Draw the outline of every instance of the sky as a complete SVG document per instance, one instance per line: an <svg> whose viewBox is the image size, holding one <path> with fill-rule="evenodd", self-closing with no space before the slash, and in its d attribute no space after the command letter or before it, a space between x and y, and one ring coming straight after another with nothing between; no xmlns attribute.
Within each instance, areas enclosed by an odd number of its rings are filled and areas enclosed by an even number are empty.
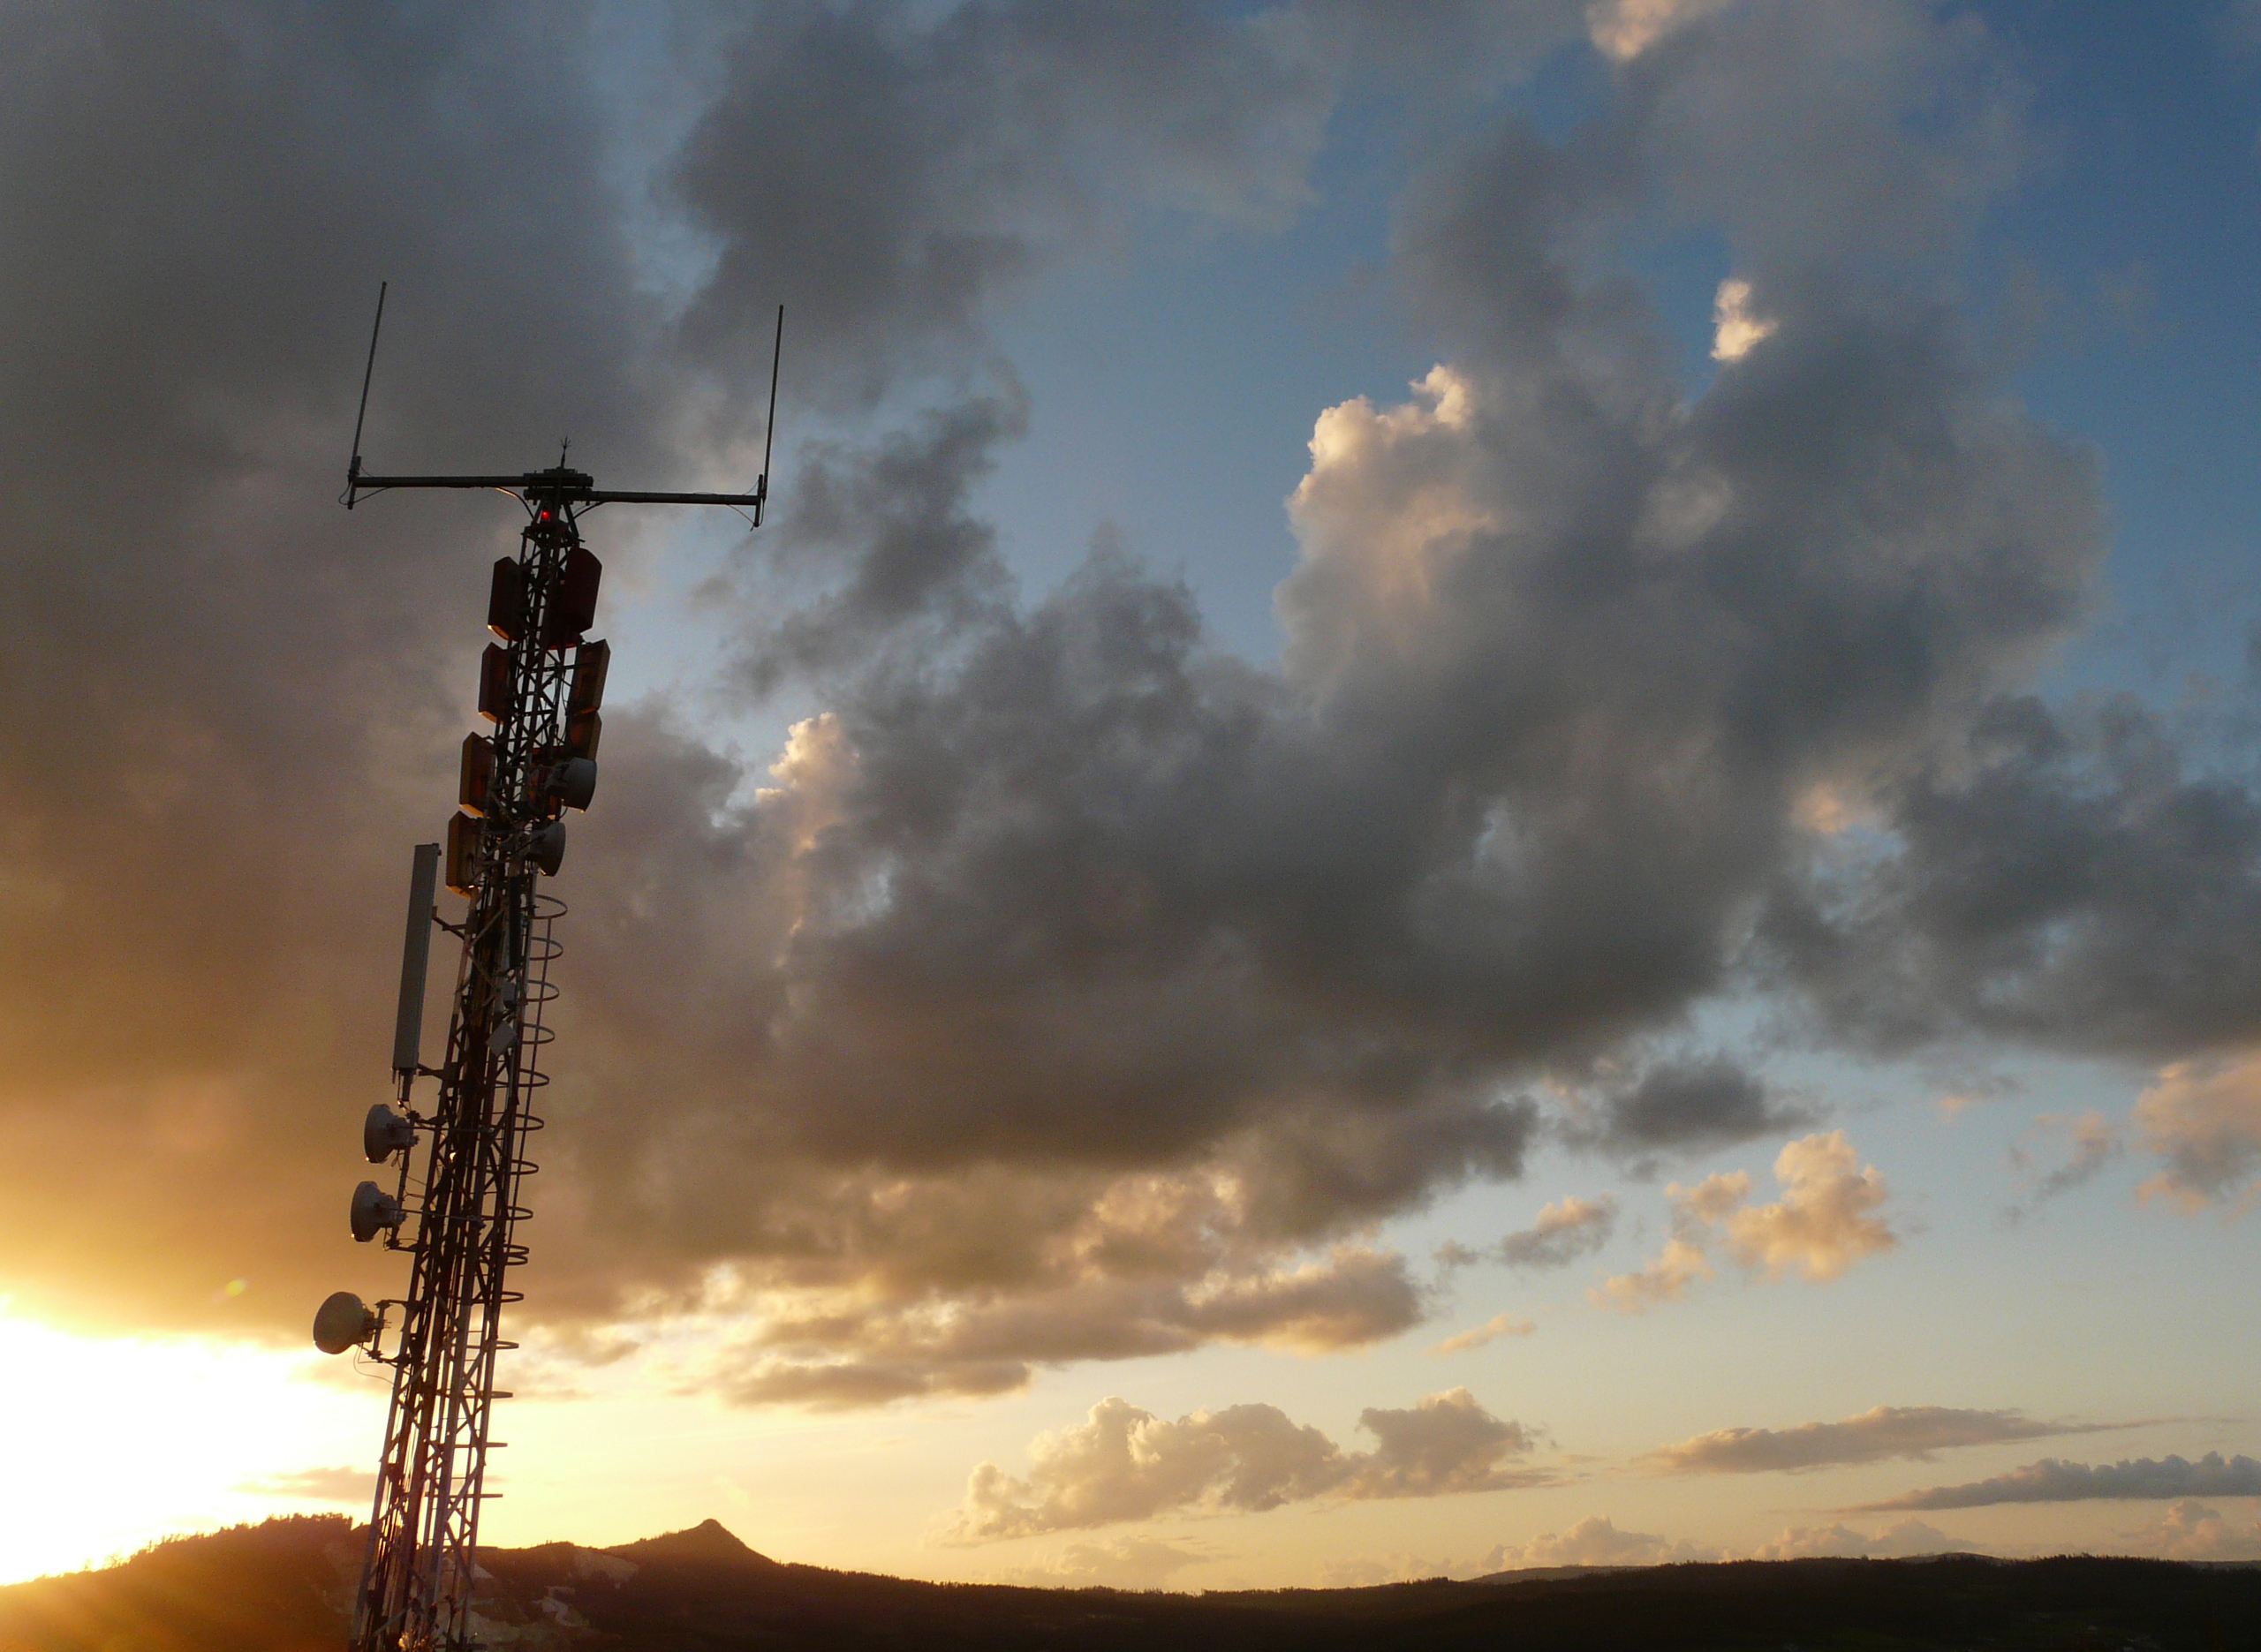
<svg viewBox="0 0 2261 1652"><path fill-rule="evenodd" d="M383 1098L408 849L438 834L473 703L486 565L514 542L503 501L401 493L337 509L374 292L391 283L364 447L372 469L522 471L570 453L607 487L745 487L761 464L771 321L787 307L771 520L608 508L589 520L614 664L596 803L571 822L555 1074L486 1540L611 1543L715 1518L777 1558L913 1576L1204 1589L1754 1555L2106 1552L2261 1559L2250 1279L2261 1165L2261 589L2256 585L2261 7L1897 0L976 1L459 6L23 3L0 15L1 613L0 1112L0 1391L19 1419L0 1452L2 1580L80 1565L178 1530L367 1502L384 1373L306 1346L321 1297L399 1290L402 1260L347 1235L361 1113Z"/></svg>

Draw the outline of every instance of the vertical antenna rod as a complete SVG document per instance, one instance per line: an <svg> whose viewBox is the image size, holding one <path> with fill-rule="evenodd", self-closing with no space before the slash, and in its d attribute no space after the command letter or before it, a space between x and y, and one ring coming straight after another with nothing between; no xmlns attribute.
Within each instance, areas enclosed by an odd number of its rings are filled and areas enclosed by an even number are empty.
<svg viewBox="0 0 2261 1652"><path fill-rule="evenodd" d="M765 448L764 459L756 490L758 498L766 502L774 441L779 366L782 358L782 334L785 306L781 303L778 308L775 339L773 350L773 369L768 419L765 429ZM757 502L754 517L755 526L760 525L762 505Z"/></svg>
<svg viewBox="0 0 2261 1652"><path fill-rule="evenodd" d="M353 508L360 467L360 444L387 289L389 283L382 280L365 371L348 472L348 487L344 502L349 510Z"/></svg>

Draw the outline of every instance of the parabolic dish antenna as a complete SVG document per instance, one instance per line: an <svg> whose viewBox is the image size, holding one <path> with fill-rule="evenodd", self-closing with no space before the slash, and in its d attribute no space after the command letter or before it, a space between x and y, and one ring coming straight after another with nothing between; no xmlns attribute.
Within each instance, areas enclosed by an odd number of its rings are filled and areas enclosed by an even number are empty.
<svg viewBox="0 0 2261 1652"><path fill-rule="evenodd" d="M405 1211L398 1200L384 1192L373 1181L365 1181L358 1185L351 1201L350 1219L353 1238L359 1242L369 1242L380 1231L397 1229L405 1218Z"/></svg>
<svg viewBox="0 0 2261 1652"><path fill-rule="evenodd" d="M365 1157L370 1164L386 1163L395 1152L412 1146L416 1138L414 1126L389 1105L380 1103L372 1106L366 1116L363 1142Z"/></svg>
<svg viewBox="0 0 2261 1652"><path fill-rule="evenodd" d="M378 1316L355 1294L342 1291L327 1297L319 1309L313 1324L313 1339L318 1349L327 1354L337 1355L364 1342L379 1329Z"/></svg>

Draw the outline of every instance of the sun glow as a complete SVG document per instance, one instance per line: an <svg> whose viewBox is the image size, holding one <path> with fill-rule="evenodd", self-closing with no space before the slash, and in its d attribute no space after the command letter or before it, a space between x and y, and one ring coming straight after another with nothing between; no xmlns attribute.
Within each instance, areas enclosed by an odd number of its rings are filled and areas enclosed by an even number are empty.
<svg viewBox="0 0 2261 1652"><path fill-rule="evenodd" d="M0 1442L0 1583L77 1567L133 1550L164 1535L212 1528L295 1509L338 1510L366 1519L366 1508L285 1488L288 1477L371 1456L382 1422L384 1391L308 1381L317 1355L197 1339L90 1339L10 1315L0 1298L0 1398L9 1420Z"/></svg>

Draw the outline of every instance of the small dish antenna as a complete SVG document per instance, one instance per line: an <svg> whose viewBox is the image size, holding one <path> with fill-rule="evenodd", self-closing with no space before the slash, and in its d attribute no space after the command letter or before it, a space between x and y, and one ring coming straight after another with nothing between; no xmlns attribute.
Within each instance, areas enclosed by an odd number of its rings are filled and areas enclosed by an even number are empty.
<svg viewBox="0 0 2261 1652"><path fill-rule="evenodd" d="M370 1164L384 1164L396 1152L412 1146L415 1139L415 1127L386 1104L376 1104L370 1108L365 1120L363 1142L365 1157Z"/></svg>
<svg viewBox="0 0 2261 1652"><path fill-rule="evenodd" d="M357 1242L369 1243L380 1231L395 1231L405 1222L406 1212L399 1200L383 1192L374 1181L365 1181L358 1185L351 1200L350 1220L352 1235Z"/></svg>
<svg viewBox="0 0 2261 1652"><path fill-rule="evenodd" d="M566 845L566 829L563 820L552 820L532 832L527 841L526 856L547 876L556 876L560 869ZM594 772L589 776L592 789L594 785Z"/></svg>
<svg viewBox="0 0 2261 1652"><path fill-rule="evenodd" d="M340 1291L328 1297L320 1307L313 1323L313 1339L319 1351L334 1356L367 1342L382 1329L380 1316L353 1293Z"/></svg>

